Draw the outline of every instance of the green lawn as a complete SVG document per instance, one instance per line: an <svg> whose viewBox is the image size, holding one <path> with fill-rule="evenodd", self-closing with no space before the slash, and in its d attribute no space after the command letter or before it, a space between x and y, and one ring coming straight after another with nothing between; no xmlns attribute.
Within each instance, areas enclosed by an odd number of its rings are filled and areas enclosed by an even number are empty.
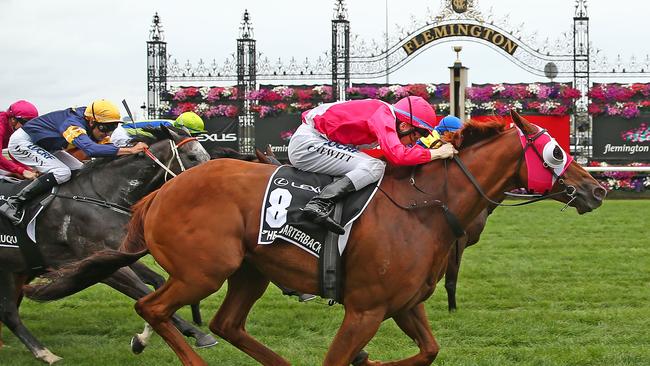
<svg viewBox="0 0 650 366"><path fill-rule="evenodd" d="M426 304L434 332L442 348L434 365L650 365L650 201L611 200L594 213L578 216L574 210L560 213L561 204L553 202L544 202L522 208L500 208L491 217L479 244L467 250L463 259L458 290L459 311L450 315L446 309L446 294L442 285ZM129 337L144 325L132 309L133 302L99 284L92 288L65 300L44 304L25 301L21 309L24 322L51 351L64 358L60 365L177 365L176 357L158 336L154 336L151 344L142 355L134 356L129 351ZM250 314L247 328L251 333L296 365L319 365L342 317L341 306L329 307L321 300L305 304L281 295L277 288L271 287ZM387 321L367 347L372 359L388 360L407 357L418 351L415 345L399 331L392 321ZM198 351L212 365L255 365L254 361L223 341L218 346ZM0 349L0 365L38 365L26 348L4 327L5 348ZM222 296L221 291L203 302L203 314L207 321L215 311ZM182 316L189 318L189 309L183 309Z"/></svg>

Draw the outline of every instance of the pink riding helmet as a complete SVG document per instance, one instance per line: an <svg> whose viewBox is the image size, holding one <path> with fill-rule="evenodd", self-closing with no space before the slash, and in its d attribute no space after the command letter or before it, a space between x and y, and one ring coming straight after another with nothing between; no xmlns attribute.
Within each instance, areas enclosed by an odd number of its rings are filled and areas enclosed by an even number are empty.
<svg viewBox="0 0 650 366"><path fill-rule="evenodd" d="M31 103L24 100L20 100L10 105L7 111L8 115L15 118L25 120L29 120L38 117L39 114L37 108Z"/></svg>
<svg viewBox="0 0 650 366"><path fill-rule="evenodd" d="M431 132L436 124L436 113L430 104L423 98L416 96L410 96L401 99L393 105L397 119L401 122L412 124L414 127L426 129Z"/></svg>

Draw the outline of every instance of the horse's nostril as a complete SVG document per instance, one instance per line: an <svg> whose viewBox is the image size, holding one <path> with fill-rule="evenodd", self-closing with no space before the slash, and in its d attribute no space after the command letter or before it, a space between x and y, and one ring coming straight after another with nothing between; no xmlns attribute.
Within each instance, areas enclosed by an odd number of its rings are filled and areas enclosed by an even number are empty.
<svg viewBox="0 0 650 366"><path fill-rule="evenodd" d="M599 186L600 187L595 187L592 192L593 196L600 201L601 201L606 197L607 193L607 192L604 188Z"/></svg>

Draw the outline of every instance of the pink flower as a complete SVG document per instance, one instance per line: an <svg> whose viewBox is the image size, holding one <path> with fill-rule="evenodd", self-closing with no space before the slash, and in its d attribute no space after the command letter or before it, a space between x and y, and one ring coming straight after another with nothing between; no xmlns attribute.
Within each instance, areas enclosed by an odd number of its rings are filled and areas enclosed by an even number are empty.
<svg viewBox="0 0 650 366"><path fill-rule="evenodd" d="M621 114L624 118L628 118L628 119L637 117L641 114L635 102L629 102L624 104L623 109Z"/></svg>

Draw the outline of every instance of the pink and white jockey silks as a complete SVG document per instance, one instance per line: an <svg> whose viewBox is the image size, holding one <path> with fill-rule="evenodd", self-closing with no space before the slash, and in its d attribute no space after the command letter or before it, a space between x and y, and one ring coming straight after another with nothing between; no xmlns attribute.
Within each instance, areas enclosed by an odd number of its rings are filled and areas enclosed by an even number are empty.
<svg viewBox="0 0 650 366"><path fill-rule="evenodd" d="M573 160L573 158L563 150L553 137L550 136L546 130L542 131L540 127L535 125L537 130L534 134L525 135L517 126L517 129L524 152L525 160L528 173L528 191L531 193L544 194L550 191L558 178L562 176ZM531 142L527 139L536 138ZM541 133L537 138L536 136Z"/></svg>

